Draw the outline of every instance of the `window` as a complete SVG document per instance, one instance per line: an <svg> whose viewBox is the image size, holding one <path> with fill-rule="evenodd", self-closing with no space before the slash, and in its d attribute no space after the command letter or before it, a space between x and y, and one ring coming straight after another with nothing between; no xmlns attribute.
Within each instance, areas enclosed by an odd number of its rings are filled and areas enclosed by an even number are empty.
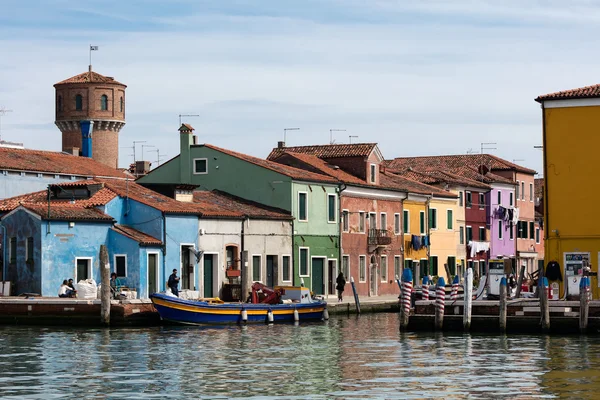
<svg viewBox="0 0 600 400"><path fill-rule="evenodd" d="M420 211L420 234L425 234L425 213L424 211Z"/></svg>
<svg viewBox="0 0 600 400"><path fill-rule="evenodd" d="M513 192L510 192L509 197L509 206L513 206L514 200L513 196Z"/></svg>
<svg viewBox="0 0 600 400"><path fill-rule="evenodd" d="M449 230L453 230L453 210L447 210L447 229Z"/></svg>
<svg viewBox="0 0 600 400"><path fill-rule="evenodd" d="M437 276L438 274L438 257L436 256L430 256L431 273L433 276Z"/></svg>
<svg viewBox="0 0 600 400"><path fill-rule="evenodd" d="M427 259L421 259L420 262L420 274L419 274L421 278L425 276L429 275L429 263Z"/></svg>
<svg viewBox="0 0 600 400"><path fill-rule="evenodd" d="M485 194L483 193L479 193L479 209L484 209L485 207Z"/></svg>
<svg viewBox="0 0 600 400"><path fill-rule="evenodd" d="M472 206L472 196L471 192L465 192L466 194L466 207L469 208Z"/></svg>
<svg viewBox="0 0 600 400"><path fill-rule="evenodd" d="M501 193L502 195L501 191L498 191L497 194L497 204L500 205L501 205L501 196L502 198Z"/></svg>
<svg viewBox="0 0 600 400"><path fill-rule="evenodd" d="M509 238L510 240L514 240L514 226L512 221L510 221L509 224Z"/></svg>
<svg viewBox="0 0 600 400"><path fill-rule="evenodd" d="M536 228L535 231L535 240L537 244L540 244L540 228Z"/></svg>
<svg viewBox="0 0 600 400"><path fill-rule="evenodd" d="M285 256L282 256L282 281L287 282L291 282L291 256L287 255L283 255Z"/></svg>
<svg viewBox="0 0 600 400"><path fill-rule="evenodd" d="M332 194L328 194L327 199L328 197L328 222L331 223L335 223L336 221L336 195Z"/></svg>
<svg viewBox="0 0 600 400"><path fill-rule="evenodd" d="M528 230L527 222L525 221L518 221L517 224L517 238L520 239L518 238L526 239L527 237L527 228Z"/></svg>
<svg viewBox="0 0 600 400"><path fill-rule="evenodd" d="M502 240L503 238L503 230L502 221L498 221L498 239Z"/></svg>
<svg viewBox="0 0 600 400"><path fill-rule="evenodd" d="M299 251L299 268L300 276L309 276L308 259L309 253L309 249L307 248L300 248Z"/></svg>
<svg viewBox="0 0 600 400"><path fill-rule="evenodd" d="M531 202L533 202L534 191L533 187L533 183L530 183L529 185L530 193L529 191L530 196L529 197Z"/></svg>
<svg viewBox="0 0 600 400"><path fill-rule="evenodd" d="M484 227L480 227L478 228L479 234L479 240L481 241L485 241L486 239L486 228Z"/></svg>
<svg viewBox="0 0 600 400"><path fill-rule="evenodd" d="M76 111L81 111L83 108L83 99L82 95L78 94L75 97L75 107Z"/></svg>
<svg viewBox="0 0 600 400"><path fill-rule="evenodd" d="M408 268L412 269L412 260L410 259L405 259L404 263L404 267L405 269Z"/></svg>
<svg viewBox="0 0 600 400"><path fill-rule="evenodd" d="M76 271L74 279L75 282L79 282L80 280L84 280L92 278L92 263L93 259L90 257L76 257L75 261Z"/></svg>
<svg viewBox="0 0 600 400"><path fill-rule="evenodd" d="M472 229L472 227L468 226L466 228L466 239L467 243L473 240Z"/></svg>
<svg viewBox="0 0 600 400"><path fill-rule="evenodd" d="M26 262L31 263L33 262L34 256L34 244L33 237L29 237L27 238L26 247Z"/></svg>
<svg viewBox="0 0 600 400"><path fill-rule="evenodd" d="M429 210L429 228L432 229L437 229L437 209L431 208Z"/></svg>
<svg viewBox="0 0 600 400"><path fill-rule="evenodd" d="M106 95L102 95L100 101L101 110L104 111L108 110L108 98Z"/></svg>
<svg viewBox="0 0 600 400"><path fill-rule="evenodd" d="M123 112L124 108L124 102L123 97L120 97L120 112Z"/></svg>
<svg viewBox="0 0 600 400"><path fill-rule="evenodd" d="M388 270L387 272L388 265L387 260L387 256L383 256L382 254L381 258L380 263L381 261L381 269L380 267L381 273L381 282L387 282Z"/></svg>
<svg viewBox="0 0 600 400"><path fill-rule="evenodd" d="M521 200L524 200L525 198L525 185L524 187L525 183L523 182L521 182Z"/></svg>
<svg viewBox="0 0 600 400"><path fill-rule="evenodd" d="M194 168L194 174L207 174L207 159L205 158L198 158L193 160Z"/></svg>
<svg viewBox="0 0 600 400"><path fill-rule="evenodd" d="M305 192L299 192L298 195L298 217L299 221L307 221L307 193Z"/></svg>
<svg viewBox="0 0 600 400"><path fill-rule="evenodd" d="M387 214L385 213L381 213L380 216L380 229L386 230L387 228Z"/></svg>
<svg viewBox="0 0 600 400"><path fill-rule="evenodd" d="M377 217L376 213L369 213L369 229L377 229L377 224L376 217Z"/></svg>
<svg viewBox="0 0 600 400"><path fill-rule="evenodd" d="M366 256L359 256L359 282L366 282Z"/></svg>
<svg viewBox="0 0 600 400"><path fill-rule="evenodd" d="M350 256L348 255L343 255L342 258L342 271L346 280L350 280Z"/></svg>
<svg viewBox="0 0 600 400"><path fill-rule="evenodd" d="M517 181L516 190L516 197L517 201L519 200L520 196L520 183L521 182Z"/></svg>
<svg viewBox="0 0 600 400"><path fill-rule="evenodd" d="M376 183L376 165L374 164L370 164L370 182L372 183Z"/></svg>
<svg viewBox="0 0 600 400"><path fill-rule="evenodd" d="M400 234L400 215L399 213L395 213L394 216L394 232L396 235Z"/></svg>
<svg viewBox="0 0 600 400"><path fill-rule="evenodd" d="M459 192L459 206L462 207L463 205L463 192Z"/></svg>
<svg viewBox="0 0 600 400"><path fill-rule="evenodd" d="M117 275L117 277L126 277L127 275L127 260L126 255L114 255L114 263L115 269L114 271Z"/></svg>
<svg viewBox="0 0 600 400"><path fill-rule="evenodd" d="M535 223L532 221L530 221L529 224L529 237L530 239L534 239L535 237Z"/></svg>
<svg viewBox="0 0 600 400"><path fill-rule="evenodd" d="M17 239L16 237L12 237L11 239L10 237L9 250L9 259L11 264L12 264L16 263L17 255Z"/></svg>
<svg viewBox="0 0 600 400"><path fill-rule="evenodd" d="M401 275L401 260L400 256L395 256L394 259L394 271L395 277L396 279L400 279Z"/></svg>
<svg viewBox="0 0 600 400"><path fill-rule="evenodd" d="M252 258L252 278L254 282L262 280L261 279L261 256L259 255L253 255Z"/></svg>
<svg viewBox="0 0 600 400"><path fill-rule="evenodd" d="M465 235L464 228L465 227L461 226L459 228L459 243L462 245L466 244L465 243Z"/></svg>
<svg viewBox="0 0 600 400"><path fill-rule="evenodd" d="M410 217L409 210L403 210L403 231L404 233L408 233L410 232L409 225L410 220L409 219Z"/></svg>
<svg viewBox="0 0 600 400"><path fill-rule="evenodd" d="M364 233L365 231L365 213L363 212L359 212L359 232Z"/></svg>
<svg viewBox="0 0 600 400"><path fill-rule="evenodd" d="M456 257L452 256L448 256L448 257L447 261L450 273L452 276L456 275ZM449 280L452 277L448 277Z"/></svg>
<svg viewBox="0 0 600 400"><path fill-rule="evenodd" d="M349 211L347 210L343 210L342 215L342 228L343 232L349 232Z"/></svg>
<svg viewBox="0 0 600 400"><path fill-rule="evenodd" d="M58 96L57 99L57 111L62 111L62 96Z"/></svg>

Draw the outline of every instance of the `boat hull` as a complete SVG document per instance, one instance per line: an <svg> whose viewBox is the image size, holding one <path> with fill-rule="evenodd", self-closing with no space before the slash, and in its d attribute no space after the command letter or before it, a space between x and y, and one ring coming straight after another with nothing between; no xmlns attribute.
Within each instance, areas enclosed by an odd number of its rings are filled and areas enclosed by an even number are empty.
<svg viewBox="0 0 600 400"><path fill-rule="evenodd" d="M185 324L234 324L245 323L242 319L242 309L247 312L247 323L266 323L269 309L273 314L273 322L294 322L294 310L298 310L299 321L322 320L323 312L326 307L326 302L283 304L274 305L241 303L231 304L210 304L206 302L186 300L160 294L152 294L150 297L154 306L163 320Z"/></svg>

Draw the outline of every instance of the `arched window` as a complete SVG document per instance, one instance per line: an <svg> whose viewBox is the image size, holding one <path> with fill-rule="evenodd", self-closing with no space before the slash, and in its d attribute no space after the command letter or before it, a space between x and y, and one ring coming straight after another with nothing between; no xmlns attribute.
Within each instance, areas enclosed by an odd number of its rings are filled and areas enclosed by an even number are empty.
<svg viewBox="0 0 600 400"><path fill-rule="evenodd" d="M120 97L120 112L123 112L124 108L124 104L123 97Z"/></svg>
<svg viewBox="0 0 600 400"><path fill-rule="evenodd" d="M62 96L58 96L57 99L57 111L62 111Z"/></svg>
<svg viewBox="0 0 600 400"><path fill-rule="evenodd" d="M75 98L75 108L77 111L81 111L82 110L83 100L82 95L78 94Z"/></svg>
<svg viewBox="0 0 600 400"><path fill-rule="evenodd" d="M108 110L108 97L106 95L102 95L101 98L101 110L106 111L104 110Z"/></svg>

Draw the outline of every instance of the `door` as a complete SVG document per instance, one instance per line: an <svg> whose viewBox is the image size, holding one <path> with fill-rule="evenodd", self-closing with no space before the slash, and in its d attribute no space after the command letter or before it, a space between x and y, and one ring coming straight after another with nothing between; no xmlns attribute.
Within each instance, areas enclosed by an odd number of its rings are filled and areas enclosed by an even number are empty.
<svg viewBox="0 0 600 400"><path fill-rule="evenodd" d="M324 258L312 258L312 269L311 273L312 279L312 285L311 285L313 293L317 295L324 295L324 281L323 277L324 273Z"/></svg>
<svg viewBox="0 0 600 400"><path fill-rule="evenodd" d="M191 246L181 246L181 289L192 289L191 284L193 281L193 273L192 258L190 252Z"/></svg>
<svg viewBox="0 0 600 400"><path fill-rule="evenodd" d="M328 277L329 289L328 294L332 294L336 293L336 281L338 273L337 268L337 260L328 260Z"/></svg>
<svg viewBox="0 0 600 400"><path fill-rule="evenodd" d="M204 269L203 267L204 273L203 279L204 289L204 297L211 298L209 297L214 297L213 294L213 255L208 254L204 254Z"/></svg>
<svg viewBox="0 0 600 400"><path fill-rule="evenodd" d="M88 259L77 259L76 264L77 268L75 280L78 282L81 280L85 280L90 278L89 273L90 260Z"/></svg>
<svg viewBox="0 0 600 400"><path fill-rule="evenodd" d="M158 282L157 273L157 254L150 253L148 256L148 294L151 294L157 292L157 280Z"/></svg>
<svg viewBox="0 0 600 400"><path fill-rule="evenodd" d="M372 296L376 296L377 294L377 265L375 256L371 256L370 269L370 295Z"/></svg>
<svg viewBox="0 0 600 400"><path fill-rule="evenodd" d="M267 255L266 260L266 285L271 288L273 288L274 284L274 256L270 255Z"/></svg>

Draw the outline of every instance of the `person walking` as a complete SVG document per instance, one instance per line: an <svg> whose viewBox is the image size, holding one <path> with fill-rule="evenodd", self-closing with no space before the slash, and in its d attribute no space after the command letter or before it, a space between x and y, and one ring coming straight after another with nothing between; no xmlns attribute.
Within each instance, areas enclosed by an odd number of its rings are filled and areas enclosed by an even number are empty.
<svg viewBox="0 0 600 400"><path fill-rule="evenodd" d="M338 295L338 302L342 302L343 298L343 292L345 287L346 281L342 272L340 270L340 272L336 280L336 287Z"/></svg>
<svg viewBox="0 0 600 400"><path fill-rule="evenodd" d="M180 278L177 275L177 269L173 269L173 273L169 276L168 282L168 286L171 290L173 294L174 295L178 297L179 292L178 291L178 287Z"/></svg>

